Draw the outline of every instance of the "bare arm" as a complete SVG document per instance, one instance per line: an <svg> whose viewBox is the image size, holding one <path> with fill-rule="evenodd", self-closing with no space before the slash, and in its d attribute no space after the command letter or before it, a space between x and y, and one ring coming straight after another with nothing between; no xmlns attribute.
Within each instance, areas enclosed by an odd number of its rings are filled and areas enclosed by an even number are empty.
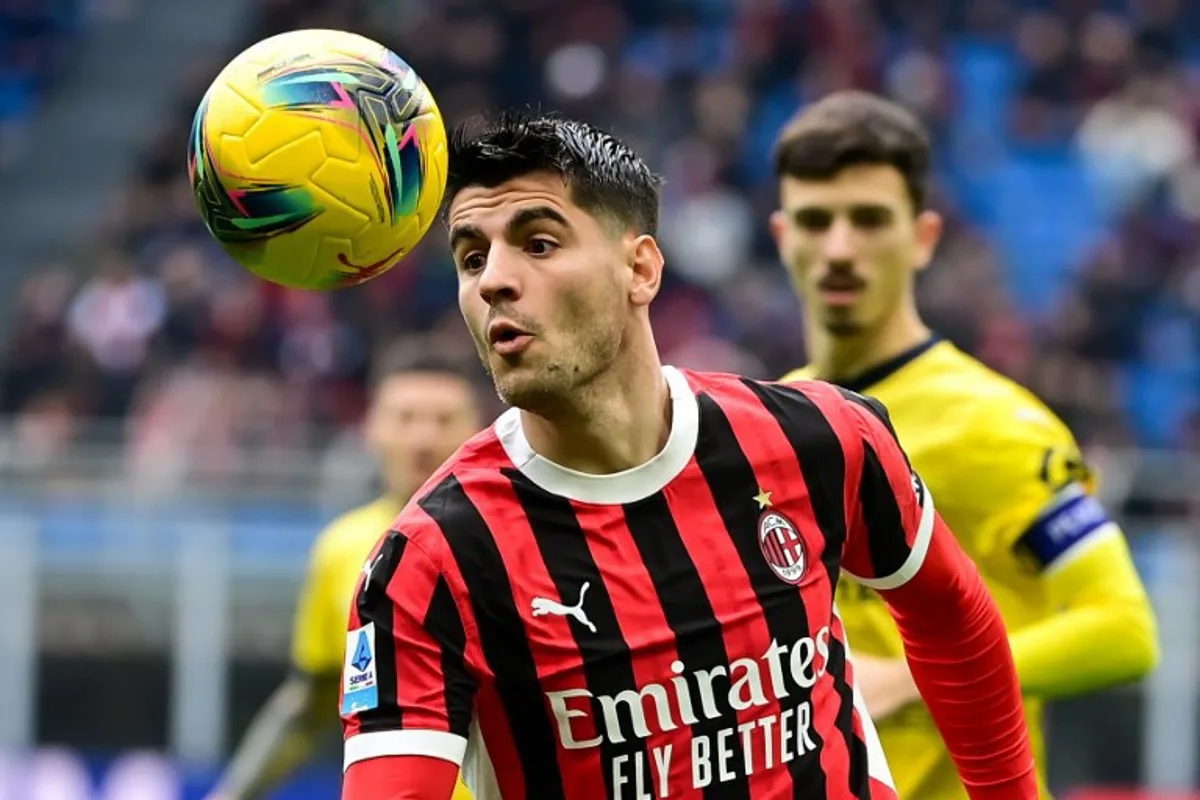
<svg viewBox="0 0 1200 800"><path fill-rule="evenodd" d="M338 728L336 711L339 688L338 673L316 676L294 670L281 684L257 714L237 749L211 800L259 800L272 788L290 776L311 757L324 738L336 735Z"/></svg>

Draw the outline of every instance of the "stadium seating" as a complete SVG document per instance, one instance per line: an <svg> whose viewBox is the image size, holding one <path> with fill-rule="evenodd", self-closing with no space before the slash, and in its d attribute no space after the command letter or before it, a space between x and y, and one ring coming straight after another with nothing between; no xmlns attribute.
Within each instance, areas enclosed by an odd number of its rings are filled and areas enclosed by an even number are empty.
<svg viewBox="0 0 1200 800"><path fill-rule="evenodd" d="M1192 151L1200 116L1185 95L1200 66L1200 6L1184 3L1146 5L1173 16L1137 18L1068 3L999 2L994 18L958 2L927 2L915 16L901 2L751 4L643 2L454 4L421 15L373 14L357 3L287 0L265 4L247 40L290 27L319 24L354 28L387 42L420 68L452 121L469 111L516 103L552 107L608 125L633 141L668 178L662 231L671 269L659 326L667 358L683 363L777 375L802 358L800 329L762 223L772 201L768 151L773 134L797 105L828 89L852 85L888 91L921 113L937 135L939 204L953 217L948 240L923 292L929 315L948 335L1044 393L1084 439L1173 447L1200 412L1200 226L1200 171ZM178 380L212 381L207 364L231 360L280 398L305 385L304 398L271 434L291 442L357 418L367 353L381 341L411 328L446 329L448 346L464 346L454 322L454 279L435 240L381 282L338 296L296 298L248 279L213 249L190 206L180 154L188 117L210 72L183 92L179 110L148 155L111 241L119 246L84 266L69 295L57 294L42 271L31 277L0 377L6 411L40 413L66 402L77 414L130 417L134 451L152 436L154 410L174 401L163 393ZM84 296L145 299L160 308L140 331L121 330L82 311ZM14 69L0 62L0 119L29 113L37 79ZM70 31L56 5L43 4L36 31ZM32 304L58 302L67 324L49 322ZM0 17L0 40L31 36L10 18ZM137 357L117 367L104 354L129 345ZM95 426L77 422L66 440L95 434ZM241 422L229 421L231 442L249 435ZM36 338L41 344L34 356L14 344ZM995 350L1013 337L1036 346ZM712 232L700 245L680 230ZM1088 380L1064 386L1063 375L1087 373ZM1137 107L1125 126L1116 111ZM1152 99L1144 108L1133 103L1138 91ZM717 255L726 242L750 242Z"/></svg>

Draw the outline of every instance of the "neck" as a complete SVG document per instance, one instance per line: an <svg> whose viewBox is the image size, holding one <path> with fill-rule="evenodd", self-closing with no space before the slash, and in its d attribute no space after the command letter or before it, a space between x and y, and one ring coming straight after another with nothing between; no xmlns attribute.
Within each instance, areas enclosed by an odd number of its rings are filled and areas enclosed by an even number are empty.
<svg viewBox="0 0 1200 800"><path fill-rule="evenodd" d="M544 414L521 411L523 432L530 445L539 455L563 467L587 474L604 475L631 469L649 461L663 449L671 429L671 400L658 357L630 359L627 366L609 372L593 381L562 413Z"/></svg>
<svg viewBox="0 0 1200 800"><path fill-rule="evenodd" d="M899 310L879 326L850 335L833 335L823 328L814 314L807 315L806 336L809 343L809 360L816 377L821 380L836 381L851 379L901 354L927 340L933 334L921 320L912 303L904 303Z"/></svg>

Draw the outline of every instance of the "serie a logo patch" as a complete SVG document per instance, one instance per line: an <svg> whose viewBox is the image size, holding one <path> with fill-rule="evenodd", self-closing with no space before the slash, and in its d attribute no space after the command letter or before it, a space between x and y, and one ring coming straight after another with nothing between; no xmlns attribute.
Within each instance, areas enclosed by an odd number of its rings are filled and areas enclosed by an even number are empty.
<svg viewBox="0 0 1200 800"><path fill-rule="evenodd" d="M342 700L341 714L348 715L376 708L379 702L378 691L375 631L374 623L369 623L362 627L349 631L347 635L343 673Z"/></svg>

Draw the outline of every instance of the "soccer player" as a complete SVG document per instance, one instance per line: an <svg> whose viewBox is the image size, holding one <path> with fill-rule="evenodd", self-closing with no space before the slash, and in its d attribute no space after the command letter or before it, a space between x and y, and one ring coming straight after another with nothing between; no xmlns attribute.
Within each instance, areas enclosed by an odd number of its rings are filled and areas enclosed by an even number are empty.
<svg viewBox="0 0 1200 800"><path fill-rule="evenodd" d="M1122 533L1092 494L1094 480L1069 430L1035 396L931 333L918 314L914 298L914 276L929 263L941 231L941 218L926 206L931 147L920 123L901 107L870 94L845 91L828 97L800 112L780 134L773 157L782 206L770 220L779 251L803 303L809 364L784 379L819 378L876 398L888 408L901 442L938 502L940 512L980 570L1004 616L1031 726L1042 794L1046 797L1041 709L1045 699L1091 691L1142 677L1155 666L1158 654L1155 620ZM952 800L966 796L948 747L944 745L904 658L903 637L887 611L887 597L849 575L838 585L837 604L854 652L854 673L878 728L902 798Z"/></svg>
<svg viewBox="0 0 1200 800"><path fill-rule="evenodd" d="M459 768L478 800L620 798L894 798L887 765L857 692L832 594L842 567L880 589L896 618L917 684L925 694L973 798L1034 799L1033 761L1004 626L978 573L936 514L932 496L909 467L880 405L822 382L770 385L735 376L679 370L660 364L648 312L663 277L663 257L656 243L659 180L625 144L586 124L554 118L506 118L451 139L447 217L463 315L498 392L511 408L448 461L401 513L373 555L351 612L341 708L345 733L344 800L447 800Z"/></svg>
<svg viewBox="0 0 1200 800"><path fill-rule="evenodd" d="M338 517L320 534L314 544L293 627L292 671L255 718L211 800L249 800L265 797L272 786L286 778L313 754L322 739L338 730L337 703L346 637L346 620L357 580L371 550L405 503L438 466L481 426L477 391L470 370L448 360L439 359L433 349L418 340L406 340L386 351L378 366L364 430L368 444L380 460L386 492L375 501ZM470 794L460 785L454 800L469 800Z"/></svg>

